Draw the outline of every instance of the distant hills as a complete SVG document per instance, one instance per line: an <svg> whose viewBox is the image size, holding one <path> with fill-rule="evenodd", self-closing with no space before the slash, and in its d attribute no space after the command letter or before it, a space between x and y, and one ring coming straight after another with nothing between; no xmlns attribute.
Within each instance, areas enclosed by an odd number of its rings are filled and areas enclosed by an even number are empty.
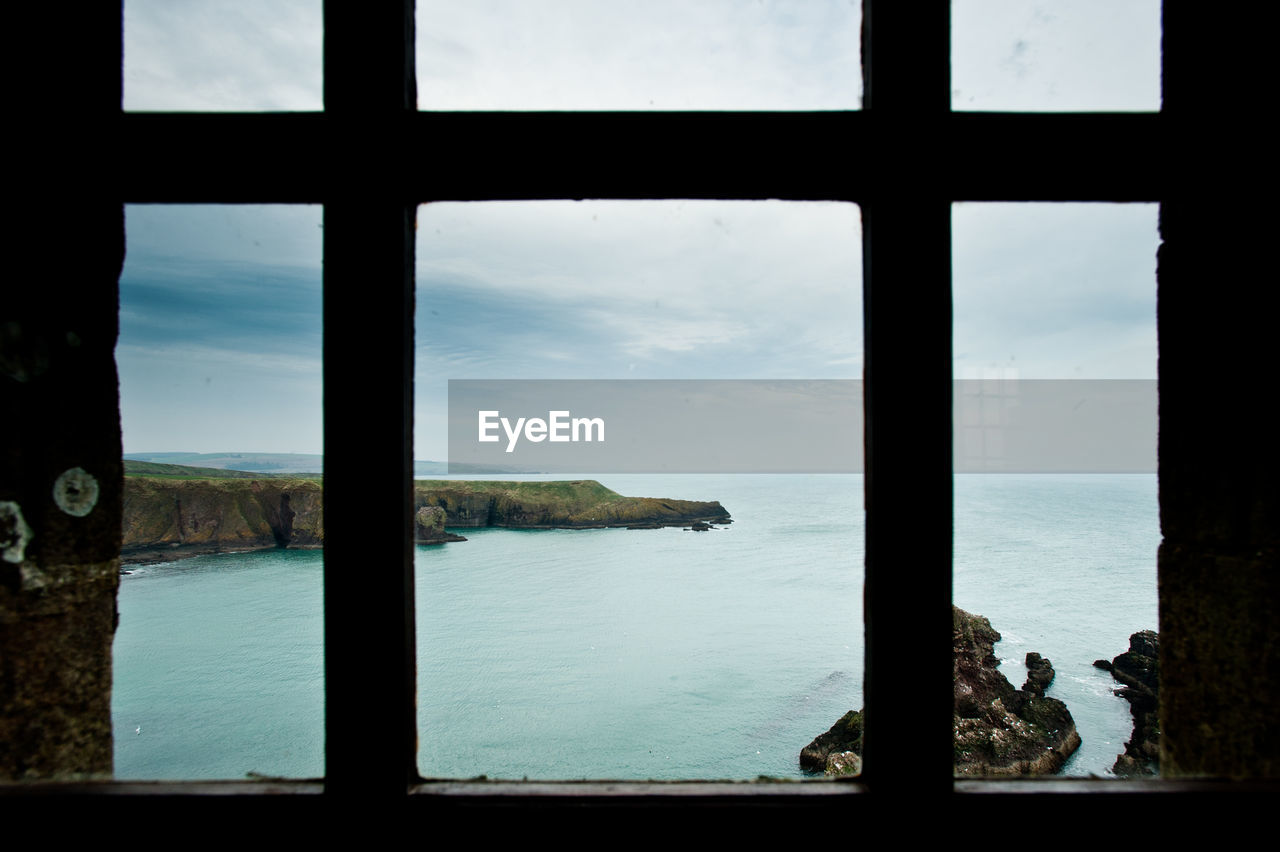
<svg viewBox="0 0 1280 852"><path fill-rule="evenodd" d="M294 476L319 475L323 472L323 455L291 453L228 453L161 452L157 453L124 453L125 462L218 469L225 471ZM449 474L449 464L443 461L414 460L414 476L439 476ZM452 473L488 474L522 472L535 473L539 471L514 471L508 467L492 467L472 465L464 469L455 469ZM209 476L208 472L183 474L179 472L145 472L140 468L132 468L126 463L126 472L137 475L168 476ZM236 478L232 472L222 478Z"/></svg>
<svg viewBox="0 0 1280 852"><path fill-rule="evenodd" d="M322 478L322 474L309 472L298 473L290 472L260 472L141 461L125 458L124 463L125 476L171 479L293 479L318 480Z"/></svg>
<svg viewBox="0 0 1280 852"><path fill-rule="evenodd" d="M259 473L278 473L294 475L302 473L320 474L323 470L323 454L267 453L217 453L163 452L159 453L125 453L123 457L126 461L134 461L168 465L187 466Z"/></svg>

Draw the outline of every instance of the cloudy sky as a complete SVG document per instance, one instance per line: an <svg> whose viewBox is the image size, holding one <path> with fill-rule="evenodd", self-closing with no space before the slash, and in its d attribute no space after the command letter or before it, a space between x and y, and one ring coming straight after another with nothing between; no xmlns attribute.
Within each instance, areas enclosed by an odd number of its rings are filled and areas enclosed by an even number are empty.
<svg viewBox="0 0 1280 852"><path fill-rule="evenodd" d="M445 381L450 378L857 378L861 373L859 212L852 205L767 202L597 202L444 203L419 209L417 458L443 457ZM121 282L121 337L118 349L126 451L320 452L321 209L313 206L134 206L127 208L128 256ZM850 109L859 104L857 2L651 2L642 4L419 1L419 93L422 108L655 109ZM1027 378L1155 378L1155 208L1151 205L960 205L954 209L956 376L1008 368ZM1158 2L1011 3L1004 0L958 0L953 5L953 103L956 109L1154 109L1158 107ZM125 103L128 109L318 109L320 105L320 2L127 1Z"/></svg>

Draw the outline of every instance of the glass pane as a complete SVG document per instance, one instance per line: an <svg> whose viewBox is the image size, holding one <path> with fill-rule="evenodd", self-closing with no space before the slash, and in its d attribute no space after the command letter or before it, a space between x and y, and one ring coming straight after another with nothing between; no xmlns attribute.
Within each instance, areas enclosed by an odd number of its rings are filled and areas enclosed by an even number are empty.
<svg viewBox="0 0 1280 852"><path fill-rule="evenodd" d="M1128 704L1113 692L1124 684L1093 664L1129 651L1131 634L1157 629L1157 556L1160 537L1156 474L1156 204L963 204L953 206L954 371L956 376L954 601L963 611L987 618L999 641L979 622L969 622L973 637L958 652L972 664L957 684L957 773L1020 772L1024 760L1047 772L1067 753L1063 775L1110 775L1134 728ZM1027 658L1030 651L1049 659L1054 676L1042 697L1023 687L1028 678L1051 674ZM1044 698L1062 701L1082 742L1075 751L1059 707ZM993 641L998 671L979 662ZM993 712L991 700L1002 689L1002 711Z"/></svg>
<svg viewBox="0 0 1280 852"><path fill-rule="evenodd" d="M130 110L229 111L317 111L323 109L322 80L323 25L321 0L274 0L268 4L251 0L126 0L124 11L124 108Z"/></svg>
<svg viewBox="0 0 1280 852"><path fill-rule="evenodd" d="M126 208L128 251L120 282L120 338L117 346L125 465L123 564L114 650L113 717L117 778L243 778L249 775L312 777L323 775L322 467L320 207L136 206Z"/></svg>
<svg viewBox="0 0 1280 852"><path fill-rule="evenodd" d="M844 110L860 108L862 89L860 63L861 1L845 0L793 3L770 0L713 0L706 2L595 3L590 0L557 0L548 4L498 0L480 3L421 0L417 5L417 71L420 108L434 110Z"/></svg>
<svg viewBox="0 0 1280 852"><path fill-rule="evenodd" d="M766 422L782 397L817 379L857 390L843 418L817 424L853 447L861 470L861 359L860 219L854 205L780 202L595 202L435 203L418 210L416 448L420 517L467 539L417 547L419 768L426 777L670 779L800 777L800 749L862 700L862 478L860 473L733 473L729 460L768 463L820 434L783 431L744 450L731 433L716 431L697 463L654 461L654 447L676 460L683 446L706 438L684 409L714 390L713 414L769 381L770 401L745 410ZM668 413L651 424L679 423L674 435L628 433L629 422L604 416L603 446L624 448L595 469L589 442L559 444L585 462L575 473L446 473L461 380L513 379L545 391L534 403L583 415L596 413L558 395L567 383L605 389ZM718 501L733 521L695 532L690 521L707 510L681 508L677 500ZM809 399L794 410L817 411L830 399ZM645 458L641 472L618 472L619 465ZM672 379L688 380L685 394L671 393ZM619 498L662 498L657 507ZM476 435L476 413L461 428Z"/></svg>
<svg viewBox="0 0 1280 852"><path fill-rule="evenodd" d="M1054 3L1031 0L952 0L952 108L956 110L1069 112L1074 111L1154 111L1160 109L1160 0L1076 0Z"/></svg>

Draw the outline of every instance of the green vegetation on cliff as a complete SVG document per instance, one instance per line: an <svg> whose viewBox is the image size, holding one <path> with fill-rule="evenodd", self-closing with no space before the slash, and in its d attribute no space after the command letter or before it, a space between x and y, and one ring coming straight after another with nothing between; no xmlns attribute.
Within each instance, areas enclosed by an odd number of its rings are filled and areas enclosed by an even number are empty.
<svg viewBox="0 0 1280 852"><path fill-rule="evenodd" d="M706 502L660 498L625 497L593 480L534 482L464 480L421 480L416 482L414 491L415 507L438 506L447 512L447 526L497 526L517 528L571 528L608 526L675 525L699 521L729 523L729 513L715 501Z"/></svg>
<svg viewBox="0 0 1280 852"><path fill-rule="evenodd" d="M122 556L125 561L148 561L222 550L320 546L324 541L322 487L318 480L290 478L215 478L197 479L144 476L125 477L122 532Z"/></svg>

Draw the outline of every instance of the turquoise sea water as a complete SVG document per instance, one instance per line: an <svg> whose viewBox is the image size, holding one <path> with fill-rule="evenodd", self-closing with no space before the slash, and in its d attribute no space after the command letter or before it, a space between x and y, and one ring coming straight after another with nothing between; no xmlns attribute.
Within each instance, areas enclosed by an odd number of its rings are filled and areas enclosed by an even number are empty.
<svg viewBox="0 0 1280 852"><path fill-rule="evenodd" d="M721 500L736 520L730 527L700 534L677 529L564 531L464 530L469 542L417 548L420 771L428 777L601 778L710 778L799 777L798 750L862 700L862 481L860 476L630 475L599 478L624 495ZM117 776L124 778L237 778L249 773L303 777L323 775L322 552L273 551L198 557L164 565L141 566L121 579L113 703ZM1127 705L1110 693L1115 684L1091 662L1126 650L1129 633L1156 626L1157 485L1153 475L957 475L954 601L989 618L1005 638L996 649L1009 680L1021 685L1025 652L1040 651L1059 672L1050 692L1068 703L1084 741L1067 774L1105 774L1131 732Z"/></svg>
<svg viewBox="0 0 1280 852"><path fill-rule="evenodd" d="M244 778L247 772L304 777L323 775L323 554L319 551L290 550L203 556L155 566L135 566L122 578L118 599L120 621L114 642L112 706L117 778Z"/></svg>

